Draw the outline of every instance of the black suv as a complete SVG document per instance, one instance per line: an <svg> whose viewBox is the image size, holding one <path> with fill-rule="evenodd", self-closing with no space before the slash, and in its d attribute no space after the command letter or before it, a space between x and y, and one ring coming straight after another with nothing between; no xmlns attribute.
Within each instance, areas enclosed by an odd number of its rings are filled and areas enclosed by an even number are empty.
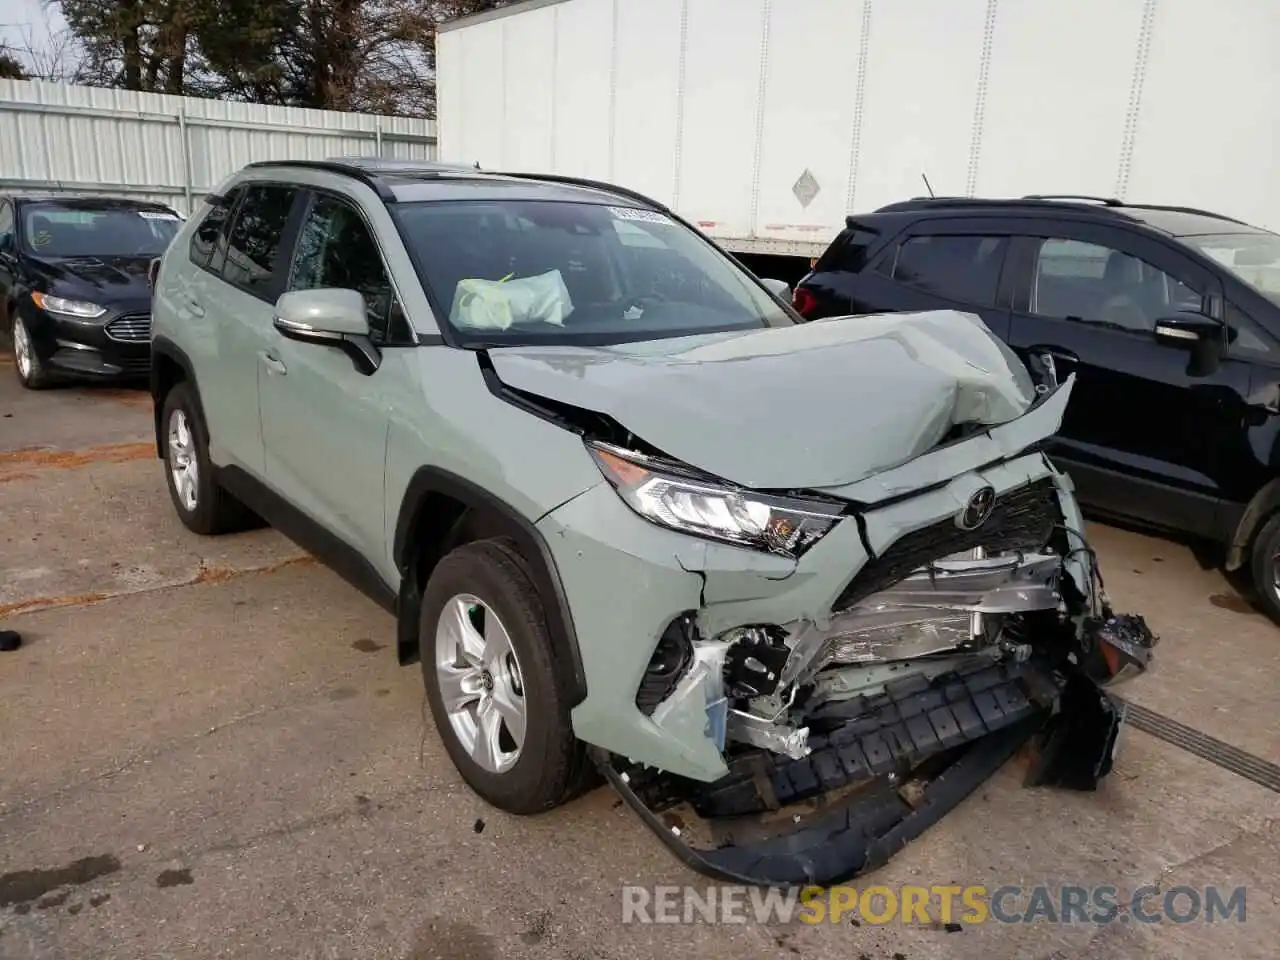
<svg viewBox="0 0 1280 960"><path fill-rule="evenodd" d="M1247 568L1268 613L1280 622L1280 292L1280 236L1214 213L1186 208L1128 204L1112 199L1037 196L1020 199L924 198L889 205L871 214L849 216L846 227L794 291L793 306L808 319L854 314L951 308L978 314L1045 385L1075 373L1077 382L1052 454L1075 480L1081 502L1095 513L1225 544L1227 570Z"/></svg>
<svg viewBox="0 0 1280 960"><path fill-rule="evenodd" d="M23 385L35 390L59 379L113 379L146 377L150 367L150 264L162 254L182 223L174 209L155 202L107 197L15 196L0 198L0 333L12 336L17 376Z"/></svg>

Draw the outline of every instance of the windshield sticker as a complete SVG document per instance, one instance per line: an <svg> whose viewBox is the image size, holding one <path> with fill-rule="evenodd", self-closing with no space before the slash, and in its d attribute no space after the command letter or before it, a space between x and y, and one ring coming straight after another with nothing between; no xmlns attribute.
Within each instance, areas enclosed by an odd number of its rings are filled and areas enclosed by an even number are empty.
<svg viewBox="0 0 1280 960"><path fill-rule="evenodd" d="M665 215L652 211L637 208L609 207L610 213L619 220L644 222L667 225L671 225L673 221Z"/></svg>
<svg viewBox="0 0 1280 960"><path fill-rule="evenodd" d="M139 211L139 216L147 220L170 221L177 221L180 219L177 214L165 212L143 211Z"/></svg>

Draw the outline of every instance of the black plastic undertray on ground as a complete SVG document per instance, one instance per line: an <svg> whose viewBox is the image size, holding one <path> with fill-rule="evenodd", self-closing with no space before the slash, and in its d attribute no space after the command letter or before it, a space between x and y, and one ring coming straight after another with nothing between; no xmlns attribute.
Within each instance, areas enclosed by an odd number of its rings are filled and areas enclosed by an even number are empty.
<svg viewBox="0 0 1280 960"><path fill-rule="evenodd" d="M621 764L614 758L597 758L606 777L643 820L691 868L721 880L773 886L840 883L880 865L942 817L991 776L1040 730L1045 747L1033 767L1036 781L1090 788L1080 776L1058 777L1055 771L1068 757L1076 771L1096 771L1092 783L1109 769L1118 721L1109 699L1087 679L1073 675L1069 684L1075 694L1061 703L1071 711L1050 718L1063 690L1063 677L1034 662L986 665L931 681L912 678L890 685L881 696L834 704L812 714L811 754L799 761L758 750L734 758L729 775L710 785Z"/></svg>

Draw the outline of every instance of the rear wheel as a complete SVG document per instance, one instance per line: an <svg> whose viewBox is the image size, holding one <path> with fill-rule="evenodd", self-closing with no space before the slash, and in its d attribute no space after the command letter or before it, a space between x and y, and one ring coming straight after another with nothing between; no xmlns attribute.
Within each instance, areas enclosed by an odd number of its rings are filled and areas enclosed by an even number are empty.
<svg viewBox="0 0 1280 960"><path fill-rule="evenodd" d="M166 393L162 409L162 417L167 485L172 502L184 526L198 534L213 535L244 529L253 524L254 518L250 511L217 484L208 453L208 433L190 384L182 381Z"/></svg>
<svg viewBox="0 0 1280 960"><path fill-rule="evenodd" d="M21 384L28 389L36 390L47 386L49 379L43 364L36 352L34 344L24 322L20 316L14 315L12 321L12 338L16 373Z"/></svg>
<svg viewBox="0 0 1280 960"><path fill-rule="evenodd" d="M434 569L424 593L419 630L420 653L426 692L436 726L453 763L469 786L491 805L515 814L532 814L564 803L583 782L584 750L572 732L566 694L551 660L551 645L541 600L512 544L495 538L466 544L449 553Z"/></svg>

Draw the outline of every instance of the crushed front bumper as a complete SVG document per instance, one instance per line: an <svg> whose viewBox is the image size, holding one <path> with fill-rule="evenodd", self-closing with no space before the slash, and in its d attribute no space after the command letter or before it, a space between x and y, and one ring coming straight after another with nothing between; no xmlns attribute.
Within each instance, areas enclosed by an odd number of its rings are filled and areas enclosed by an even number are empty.
<svg viewBox="0 0 1280 960"><path fill-rule="evenodd" d="M914 679L892 685L870 701L847 704L848 720L831 714L810 744L814 752L800 760L756 751L735 759L727 776L710 786L667 776L600 752L596 760L609 781L651 829L690 867L723 881L768 885L835 884L879 866L957 805L1024 747L1029 749L1026 785L1054 784L1089 789L1109 771L1121 717L1111 699L1081 674L1062 675L1045 662L1030 662L976 666L923 683Z"/></svg>

